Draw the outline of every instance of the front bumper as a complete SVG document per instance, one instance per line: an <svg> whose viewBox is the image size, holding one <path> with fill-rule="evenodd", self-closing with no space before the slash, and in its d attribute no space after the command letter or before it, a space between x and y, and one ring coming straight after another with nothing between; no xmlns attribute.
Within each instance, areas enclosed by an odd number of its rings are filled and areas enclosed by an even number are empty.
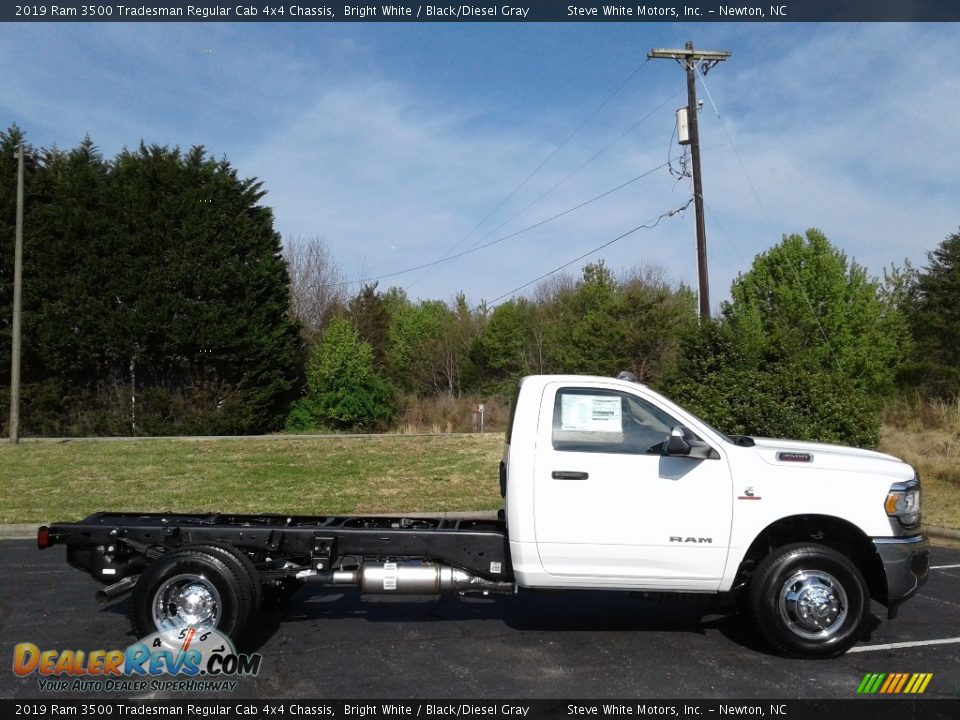
<svg viewBox="0 0 960 720"><path fill-rule="evenodd" d="M884 568L887 588L886 598L890 617L894 617L896 607L917 592L927 579L929 564L929 540L922 535L908 538L875 538L873 542Z"/></svg>

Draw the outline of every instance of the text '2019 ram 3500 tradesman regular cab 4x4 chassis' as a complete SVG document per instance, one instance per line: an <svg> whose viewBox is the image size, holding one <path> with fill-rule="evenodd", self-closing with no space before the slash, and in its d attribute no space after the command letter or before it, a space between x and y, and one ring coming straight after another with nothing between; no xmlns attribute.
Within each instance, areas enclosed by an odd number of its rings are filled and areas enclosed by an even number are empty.
<svg viewBox="0 0 960 720"><path fill-rule="evenodd" d="M307 578L325 586L356 586L364 593L516 592L521 589L587 589L718 595L748 609L759 631L776 650L792 656L827 657L841 654L856 642L869 615L871 597L886 605L892 618L898 605L916 591L927 575L929 544L921 532L920 483L912 467L885 454L840 446L728 436L634 380L576 376L533 376L523 379L513 405L500 472L504 508L499 520L383 517L97 513L78 523L58 523L38 530L38 546L66 545L68 563L108 585L96 594L103 601L132 590L130 618L139 637L156 631L174 636L186 627L213 628L235 638L258 610L264 592L283 595Z"/></svg>

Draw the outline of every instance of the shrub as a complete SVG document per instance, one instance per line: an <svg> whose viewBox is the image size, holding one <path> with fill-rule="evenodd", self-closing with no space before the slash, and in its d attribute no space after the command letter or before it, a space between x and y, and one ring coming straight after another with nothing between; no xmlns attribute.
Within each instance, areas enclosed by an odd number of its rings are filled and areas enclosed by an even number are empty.
<svg viewBox="0 0 960 720"><path fill-rule="evenodd" d="M875 446L879 439L879 406L865 391L840 372L807 363L786 360L770 364L757 364L746 359L730 326L710 323L686 336L682 348L683 356L676 368L659 383L659 388L670 397L726 433L791 438L864 446Z"/></svg>
<svg viewBox="0 0 960 720"><path fill-rule="evenodd" d="M372 429L388 422L395 413L392 388L374 371L372 350L369 344L360 340L358 334L348 320L340 317L330 323L310 357L307 370L307 395L295 403L287 418L286 429L305 430L326 426L338 429Z"/></svg>

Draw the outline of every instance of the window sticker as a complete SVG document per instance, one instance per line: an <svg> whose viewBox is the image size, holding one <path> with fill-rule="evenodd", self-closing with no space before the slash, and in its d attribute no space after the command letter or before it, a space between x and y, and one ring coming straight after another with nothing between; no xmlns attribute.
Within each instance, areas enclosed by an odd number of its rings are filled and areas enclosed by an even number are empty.
<svg viewBox="0 0 960 720"><path fill-rule="evenodd" d="M561 400L561 431L622 433L622 412L620 397L564 394Z"/></svg>

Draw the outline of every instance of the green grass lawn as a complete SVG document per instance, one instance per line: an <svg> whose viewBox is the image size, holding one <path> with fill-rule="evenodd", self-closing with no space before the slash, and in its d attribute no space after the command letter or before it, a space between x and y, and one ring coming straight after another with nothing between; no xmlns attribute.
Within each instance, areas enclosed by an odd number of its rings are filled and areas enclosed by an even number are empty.
<svg viewBox="0 0 960 720"><path fill-rule="evenodd" d="M203 441L152 440L133 441L0 444L0 523L39 523L77 520L95 511L220 512L299 514L456 511L500 508L498 465L504 440L501 434L412 437L234 439Z"/></svg>
<svg viewBox="0 0 960 720"><path fill-rule="evenodd" d="M0 523L40 523L77 520L95 511L220 512L297 514L325 514L491 510L501 507L497 469L504 437L498 433L408 437L385 435L379 437L232 439L201 441L158 440L101 442L78 440L61 443L25 442L15 446L0 441ZM924 520L928 524L960 529L960 435L943 430L922 432L885 425L881 447L919 468L924 484Z"/></svg>

